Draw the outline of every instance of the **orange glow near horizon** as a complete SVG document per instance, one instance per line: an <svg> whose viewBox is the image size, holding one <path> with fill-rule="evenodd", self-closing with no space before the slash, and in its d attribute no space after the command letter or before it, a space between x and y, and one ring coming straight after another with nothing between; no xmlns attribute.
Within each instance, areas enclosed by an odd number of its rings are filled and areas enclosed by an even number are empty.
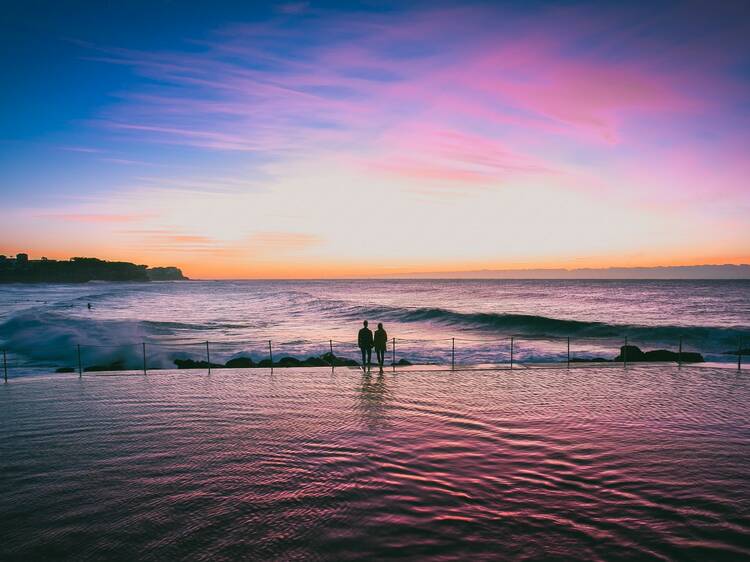
<svg viewBox="0 0 750 562"><path fill-rule="evenodd" d="M293 263L271 262L250 263L239 261L224 263L220 269L212 262L207 263L177 255L172 259L162 256L158 259L128 253L112 252L101 250L90 253L42 252L33 247L23 249L0 247L0 254L13 255L22 251L29 254L31 260L43 257L57 260L67 260L73 257L94 257L110 261L124 261L154 267L172 266L179 267L187 277L198 280L267 279L339 279L418 274L474 273L482 271L522 271L536 269L592 269L724 265L741 265L750 263L750 254L740 255L707 256L700 258L685 256L673 256L669 259L653 256L636 259L624 257L614 259L606 257L564 261L553 260L534 262L452 262L438 261L430 263L403 263L375 266L365 261L337 262L314 262L304 260Z"/></svg>

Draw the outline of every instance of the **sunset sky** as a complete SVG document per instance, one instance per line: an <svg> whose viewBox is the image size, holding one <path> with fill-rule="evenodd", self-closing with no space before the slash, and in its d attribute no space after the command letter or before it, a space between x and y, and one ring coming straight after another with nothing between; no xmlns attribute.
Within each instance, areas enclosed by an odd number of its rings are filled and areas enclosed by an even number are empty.
<svg viewBox="0 0 750 562"><path fill-rule="evenodd" d="M10 1L4 4L0 53L3 69L0 142L0 253L63 258L79 255L180 267L195 278L313 277L492 268L634 266L749 262L750 254L750 2L298 2L289 3L141 1Z"/></svg>

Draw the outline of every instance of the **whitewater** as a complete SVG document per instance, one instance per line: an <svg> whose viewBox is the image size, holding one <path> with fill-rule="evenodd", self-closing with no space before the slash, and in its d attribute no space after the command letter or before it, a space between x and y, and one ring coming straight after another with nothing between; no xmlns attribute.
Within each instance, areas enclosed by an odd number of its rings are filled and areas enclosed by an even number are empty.
<svg viewBox="0 0 750 562"><path fill-rule="evenodd" d="M149 368L173 368L175 358L205 359L205 342L211 342L211 361L223 362L236 357L268 358L270 340L275 358L319 356L333 348L335 355L357 359L356 334L363 320L384 324L390 338L396 338L396 358L420 364L447 364L454 349L456 362L462 365L490 365L508 362L510 337L514 338L515 361L541 363L564 360L568 337L574 358L614 358L625 341L642 349L679 349L701 352L709 363L735 363L739 346L750 347L750 281L416 280L349 280L345 281L216 281L8 285L0 285L0 346L5 349L14 375L45 373L74 365L79 345L86 365L119 363L125 368L140 369L145 342Z"/></svg>

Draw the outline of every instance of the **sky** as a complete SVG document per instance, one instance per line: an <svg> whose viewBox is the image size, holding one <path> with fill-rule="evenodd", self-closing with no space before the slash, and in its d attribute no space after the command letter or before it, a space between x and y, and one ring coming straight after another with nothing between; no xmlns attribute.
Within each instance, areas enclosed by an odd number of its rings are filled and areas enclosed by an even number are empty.
<svg viewBox="0 0 750 562"><path fill-rule="evenodd" d="M159 266L176 265L193 278L311 278L490 269L661 266L750 262L750 2L299 2L79 1L4 0L0 32L0 59L4 75L0 98L0 253L28 252L32 258L90 256Z"/></svg>

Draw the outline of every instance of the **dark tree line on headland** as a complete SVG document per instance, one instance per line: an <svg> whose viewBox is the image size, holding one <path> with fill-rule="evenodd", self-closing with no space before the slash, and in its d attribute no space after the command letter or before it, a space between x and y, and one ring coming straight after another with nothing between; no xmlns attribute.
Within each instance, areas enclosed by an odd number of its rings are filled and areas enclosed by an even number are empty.
<svg viewBox="0 0 750 562"><path fill-rule="evenodd" d="M18 254L15 259L0 255L0 283L81 283L91 281L123 281L140 282L168 280L182 280L186 279L178 267L149 268L145 265L138 265L128 262L113 262L92 258L75 257L67 261L50 260L46 259L36 260L29 260L27 254Z"/></svg>

